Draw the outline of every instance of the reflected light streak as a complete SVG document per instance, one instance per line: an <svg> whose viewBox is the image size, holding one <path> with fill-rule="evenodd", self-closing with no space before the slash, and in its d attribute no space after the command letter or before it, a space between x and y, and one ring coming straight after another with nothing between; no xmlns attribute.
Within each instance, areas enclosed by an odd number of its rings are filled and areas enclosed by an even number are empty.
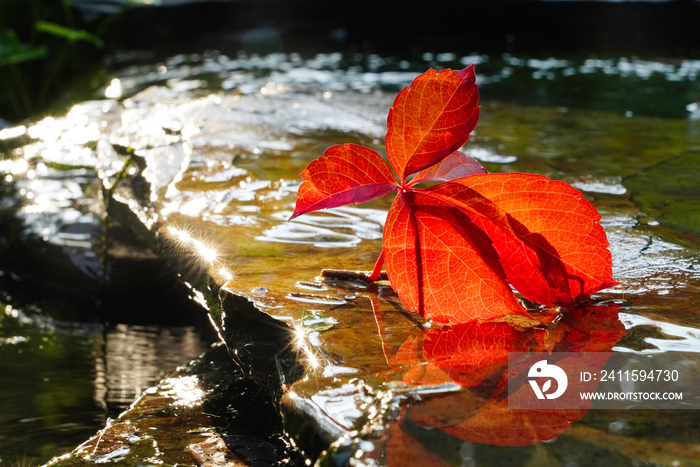
<svg viewBox="0 0 700 467"><path fill-rule="evenodd" d="M210 272L217 284L221 286L225 289L232 286L235 282L235 272L230 269L226 266L218 262L210 271Z"/></svg>
<svg viewBox="0 0 700 467"><path fill-rule="evenodd" d="M83 126L87 125L89 121L87 116L85 113L85 108L79 104L73 106L66 116L66 118L70 121L72 125L77 126Z"/></svg>
<svg viewBox="0 0 700 467"><path fill-rule="evenodd" d="M226 269L223 267L221 267L218 272L219 272L219 275L227 282L232 280L233 279L233 275Z"/></svg>
<svg viewBox="0 0 700 467"><path fill-rule="evenodd" d="M294 331L297 343L297 344L300 348L305 346L304 337L304 332L300 325L298 325L294 327Z"/></svg>
<svg viewBox="0 0 700 467"><path fill-rule="evenodd" d="M74 147L86 144L90 142L99 140L101 134L97 122L93 122L86 125L79 125L73 126L68 129L61 135L64 140L66 140L66 144Z"/></svg>
<svg viewBox="0 0 700 467"><path fill-rule="evenodd" d="M216 251L202 243L201 241L193 239L191 243L195 248L199 254L202 258L209 262L213 262L217 259L218 255Z"/></svg>
<svg viewBox="0 0 700 467"><path fill-rule="evenodd" d="M210 310L207 302L205 297L204 296L200 291L194 289L190 289L193 291L194 295L194 301L200 304L204 309L208 311Z"/></svg>
<svg viewBox="0 0 700 467"><path fill-rule="evenodd" d="M173 202L169 202L169 203L164 204L162 209L161 210L161 215L165 218L166 218L171 214L178 211L178 207L179 207L178 203Z"/></svg>
<svg viewBox="0 0 700 467"><path fill-rule="evenodd" d="M305 341L305 331L298 325L294 327L294 332L296 340L295 344L296 348L304 353L305 359L309 366L313 369L317 369L321 367L321 363L319 361L317 357L311 350Z"/></svg>
<svg viewBox="0 0 700 467"><path fill-rule="evenodd" d="M192 237L187 231L168 226L166 231L175 239L182 244L191 246L203 260L212 263L216 261L218 257L218 253L213 249L200 240Z"/></svg>
<svg viewBox="0 0 700 467"><path fill-rule="evenodd" d="M25 173L28 170L29 166L28 162L24 158L20 158L20 159L15 160L10 171L11 171L12 174L16 175Z"/></svg>
<svg viewBox="0 0 700 467"><path fill-rule="evenodd" d="M174 228L175 227L167 227L168 232L174 236L177 239L183 243L189 243L194 240L186 231Z"/></svg>
<svg viewBox="0 0 700 467"><path fill-rule="evenodd" d="M57 207L53 201L45 194L40 194L33 196L33 203L27 205L22 208L23 211L30 214L37 214L42 213L57 212Z"/></svg>
<svg viewBox="0 0 700 467"><path fill-rule="evenodd" d="M307 350L306 353L307 353L307 357L311 366L311 367L315 369L320 367L320 364L318 360L314 354Z"/></svg>
<svg viewBox="0 0 700 467"><path fill-rule="evenodd" d="M54 141L58 140L64 130L68 129L71 125L67 119L61 119L57 120L52 117L47 117L28 128L27 133L30 138L47 141L47 140Z"/></svg>

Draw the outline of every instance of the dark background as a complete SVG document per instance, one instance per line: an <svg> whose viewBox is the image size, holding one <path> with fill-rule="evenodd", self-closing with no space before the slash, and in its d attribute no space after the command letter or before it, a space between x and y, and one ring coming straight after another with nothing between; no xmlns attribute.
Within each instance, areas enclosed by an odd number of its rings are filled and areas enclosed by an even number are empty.
<svg viewBox="0 0 700 467"><path fill-rule="evenodd" d="M700 58L700 0L602 2L566 1L493 0L480 2L407 0L402 2L363 1L333 2L314 0L239 0L214 2L191 0L161 0L160 5L146 6L120 0L0 0L0 82L3 87L0 96L0 116L6 124L45 112L61 110L72 103L90 98L108 65L122 64L126 61L214 49L231 54L243 49L250 53L297 52L309 55L320 52L377 53L403 59L422 52L487 53L510 53L541 58L565 56L569 58L638 56L644 58L674 62L686 58ZM8 32L12 33L26 50L43 49L42 57L10 64L3 62L3 54L13 53L8 41ZM95 40L69 38L37 30L37 21L46 21L92 34Z"/></svg>

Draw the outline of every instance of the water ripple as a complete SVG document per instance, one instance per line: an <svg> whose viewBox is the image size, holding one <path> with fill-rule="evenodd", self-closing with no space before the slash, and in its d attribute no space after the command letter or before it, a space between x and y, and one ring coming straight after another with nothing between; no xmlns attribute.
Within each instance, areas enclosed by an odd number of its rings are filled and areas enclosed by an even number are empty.
<svg viewBox="0 0 700 467"><path fill-rule="evenodd" d="M270 229L264 230L262 236L255 237L256 240L271 242L304 244L308 244L322 248L345 247L353 247L360 243L361 239L357 235L344 234L336 232L332 230L305 224L295 221L290 222L278 225Z"/></svg>

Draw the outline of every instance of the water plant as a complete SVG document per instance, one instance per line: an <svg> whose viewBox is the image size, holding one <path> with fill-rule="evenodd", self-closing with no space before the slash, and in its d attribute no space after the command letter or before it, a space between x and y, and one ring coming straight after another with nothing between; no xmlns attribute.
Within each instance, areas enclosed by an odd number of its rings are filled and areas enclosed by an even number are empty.
<svg viewBox="0 0 700 467"><path fill-rule="evenodd" d="M59 93L65 89L66 82L84 76L86 70L100 61L105 44L99 36L118 15L108 15L94 25L95 34L79 28L69 1L45 2L38 0L29 0L25 2L0 2L0 83L6 92L0 95L0 117L9 120L20 120L38 111L44 111L48 105L56 101Z"/></svg>

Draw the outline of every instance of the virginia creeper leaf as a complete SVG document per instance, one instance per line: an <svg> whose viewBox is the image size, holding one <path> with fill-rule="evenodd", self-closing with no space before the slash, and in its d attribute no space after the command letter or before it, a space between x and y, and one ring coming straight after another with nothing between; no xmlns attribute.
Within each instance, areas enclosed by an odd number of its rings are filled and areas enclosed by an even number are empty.
<svg viewBox="0 0 700 467"><path fill-rule="evenodd" d="M462 322L478 319L486 320L501 317L510 313L525 313L508 286L501 267L487 237L457 209L442 201L425 195L419 191L406 191L398 194L389 212L385 226L384 245L385 264L392 285L405 305L410 309L438 322Z"/></svg>
<svg viewBox="0 0 700 467"><path fill-rule="evenodd" d="M561 304L574 304L600 290L618 284L612 278L611 258L605 233L599 223L600 216L590 202L581 197L581 193L567 184L538 175L511 173L477 175L432 186L424 192L461 209L492 241L509 282L528 299L549 306Z"/></svg>
<svg viewBox="0 0 700 467"><path fill-rule="evenodd" d="M418 183L429 182L439 182L453 180L476 174L484 174L488 172L477 160L459 151L456 151L436 164L417 173L415 177L410 181L409 186L412 186Z"/></svg>
<svg viewBox="0 0 700 467"><path fill-rule="evenodd" d="M301 176L306 181L300 186L295 210L290 220L302 214L321 209L343 206L348 204L368 201L398 189L391 169L377 152L363 146L352 144L332 146L324 152L324 156L310 163Z"/></svg>
<svg viewBox="0 0 700 467"><path fill-rule="evenodd" d="M312 211L366 201L399 190L386 222L383 241L388 277L407 308L440 322L463 322L492 319L514 314L526 315L510 289L510 284L530 300L548 306L577 304L599 290L616 285L611 274L612 266L607 240L594 207L570 186L538 175L514 174L489 174L477 161L456 150L467 141L479 117L478 92L473 65L463 70L427 71L399 93L388 116L386 144L388 157L400 180L396 182L391 169L375 150L352 144L333 146L304 170L293 217ZM414 187L422 182L442 182L425 189ZM382 262L381 255L372 278L376 277ZM417 172L408 184L405 178Z"/></svg>
<svg viewBox="0 0 700 467"><path fill-rule="evenodd" d="M395 356L387 360L390 365L397 365L410 366L402 378L405 383L417 385L438 385L454 381L445 372L434 363L430 362L424 363L423 359L419 357L418 346L415 336L410 336L398 350Z"/></svg>
<svg viewBox="0 0 700 467"><path fill-rule="evenodd" d="M388 132L386 138L387 154L402 183L408 175L433 165L460 148L469 139L469 134L475 127L479 116L478 95L478 87L475 83L474 64L461 71L443 70L439 73L432 69L416 78L409 87L404 88L397 96L388 117Z"/></svg>

